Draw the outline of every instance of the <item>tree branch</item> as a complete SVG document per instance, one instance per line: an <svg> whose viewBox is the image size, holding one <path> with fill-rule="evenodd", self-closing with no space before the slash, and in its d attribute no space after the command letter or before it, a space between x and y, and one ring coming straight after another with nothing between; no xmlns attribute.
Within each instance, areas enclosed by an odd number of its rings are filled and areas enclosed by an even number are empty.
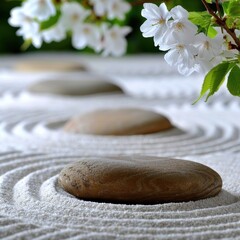
<svg viewBox="0 0 240 240"><path fill-rule="evenodd" d="M217 24L225 30L233 39L236 44L237 45L232 45L230 46L235 47L240 53L240 41L238 37L236 35L233 29L229 29L227 25L225 20L220 18L209 6L205 0L201 0L205 7L211 16L212 15L215 19Z"/></svg>
<svg viewBox="0 0 240 240"><path fill-rule="evenodd" d="M216 0L216 6L218 13L219 16L222 20L220 7L219 5L219 1L217 0Z"/></svg>

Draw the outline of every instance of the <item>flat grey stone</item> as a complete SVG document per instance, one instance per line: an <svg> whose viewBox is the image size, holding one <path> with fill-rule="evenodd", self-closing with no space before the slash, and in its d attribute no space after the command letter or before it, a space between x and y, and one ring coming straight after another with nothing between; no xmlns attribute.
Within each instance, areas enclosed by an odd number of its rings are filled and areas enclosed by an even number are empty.
<svg viewBox="0 0 240 240"><path fill-rule="evenodd" d="M22 60L15 64L15 68L17 71L26 72L60 72L79 71L85 71L87 70L86 66L82 63L68 61L54 60L48 61L50 60L38 60L34 59L30 60L31 59L27 60Z"/></svg>
<svg viewBox="0 0 240 240"><path fill-rule="evenodd" d="M155 204L169 202L174 202L193 201L216 196L222 190L222 180L218 173L206 166L198 163L189 161L164 158L148 157L144 156L126 157L105 157L93 157L83 158L78 162L66 166L60 173L58 179L59 184L64 190L80 199L104 202L136 204Z"/></svg>
<svg viewBox="0 0 240 240"><path fill-rule="evenodd" d="M72 79L70 80L66 79L52 80L42 81L32 84L34 85L29 86L28 91L32 93L45 94L65 95L68 96L81 96L94 94L105 93L118 92L122 92L121 88L120 87L101 78L96 76L84 76L78 80L76 79Z"/></svg>
<svg viewBox="0 0 240 240"><path fill-rule="evenodd" d="M164 116L155 112L148 110L125 108L124 109L104 110L100 110L92 112L79 116L73 118L66 123L64 130L69 132L82 134L105 135L133 135L154 133L167 130L173 128L173 127L169 120Z"/></svg>

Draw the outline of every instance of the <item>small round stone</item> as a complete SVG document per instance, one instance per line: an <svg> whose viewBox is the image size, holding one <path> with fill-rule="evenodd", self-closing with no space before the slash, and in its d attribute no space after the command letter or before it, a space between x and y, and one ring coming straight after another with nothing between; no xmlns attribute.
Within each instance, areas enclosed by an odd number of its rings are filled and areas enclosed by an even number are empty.
<svg viewBox="0 0 240 240"><path fill-rule="evenodd" d="M66 191L80 199L104 202L134 204L154 204L170 202L176 202L193 201L216 196L222 190L222 181L220 176L212 169L204 165L194 162L184 160L150 157L128 157L107 157L85 158L64 168L60 173L58 180L59 185Z"/></svg>
<svg viewBox="0 0 240 240"><path fill-rule="evenodd" d="M69 132L82 134L105 135L130 135L147 134L154 133L167 130L173 128L172 124L170 122L167 118L162 115L155 112L149 110L137 109L130 109L110 109L94 111L81 116L75 117L67 122L64 129Z"/></svg>
<svg viewBox="0 0 240 240"><path fill-rule="evenodd" d="M31 85L28 89L28 91L34 93L63 95L70 96L81 96L94 94L105 93L118 92L122 92L122 90L116 85L112 83L106 81L99 77L86 76L85 75L83 79L75 80L66 80L68 79L60 80L62 79L56 80L41 81Z"/></svg>
<svg viewBox="0 0 240 240"><path fill-rule="evenodd" d="M60 61L56 60L50 61L46 59L45 61L43 60L37 60L33 59L35 60L28 60L20 61L15 65L15 69L18 71L25 72L60 72L79 71L86 71L86 66L80 63L68 61L69 62L64 61Z"/></svg>

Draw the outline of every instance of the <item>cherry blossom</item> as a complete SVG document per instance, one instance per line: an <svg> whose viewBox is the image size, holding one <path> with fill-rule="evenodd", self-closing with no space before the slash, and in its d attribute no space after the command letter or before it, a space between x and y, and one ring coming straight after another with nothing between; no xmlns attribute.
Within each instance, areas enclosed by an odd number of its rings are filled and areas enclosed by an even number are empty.
<svg viewBox="0 0 240 240"><path fill-rule="evenodd" d="M59 42L66 38L66 33L65 29L62 25L58 23L58 24L50 28L43 31L42 34L44 41L48 43L55 41L55 42Z"/></svg>
<svg viewBox="0 0 240 240"><path fill-rule="evenodd" d="M87 24L85 23L80 26L74 31L72 39L72 45L77 49L82 49L88 46L92 48L96 51L99 52L101 49L101 36L100 29L96 26L92 24Z"/></svg>
<svg viewBox="0 0 240 240"><path fill-rule="evenodd" d="M90 15L90 11L85 9L79 4L76 2L71 2L69 3L67 2L63 4L61 8L62 12L62 15L60 20L60 24L66 28L66 30L72 30L78 28L82 24L86 17Z"/></svg>
<svg viewBox="0 0 240 240"><path fill-rule="evenodd" d="M76 1L67 1L43 0L26 0L22 2L21 7L12 8L10 19L9 17L9 24L20 29L17 30L17 35L22 37L26 41L31 41L36 48L40 48L43 42L49 43L54 41L59 42L71 36L72 46L77 49L83 49L87 47L92 48L95 52L110 55L119 56L125 53L127 45L126 36L130 31L128 27L120 27L120 22L113 22L114 19L124 20L128 11L130 10L131 6L126 0L86 0L86 2Z"/></svg>
<svg viewBox="0 0 240 240"><path fill-rule="evenodd" d="M125 37L131 30L131 28L129 27L122 27L115 25L113 27L109 28L105 26L104 28L104 32L103 37L104 35L103 44L103 55L105 56L109 55L116 56L120 56L126 51L127 43Z"/></svg>
<svg viewBox="0 0 240 240"><path fill-rule="evenodd" d="M24 2L24 8L29 17L35 18L41 21L46 20L50 17L55 15L56 13L56 9L52 1L53 0L29 0Z"/></svg>
<svg viewBox="0 0 240 240"><path fill-rule="evenodd" d="M198 27L190 21L188 20L189 14L185 9L180 6L177 6L168 11L166 6L163 2L160 6L150 3L146 3L142 11L142 16L146 18L146 20L140 28L144 37L153 37L155 46L158 46L161 51L168 51L164 57L165 61L171 66L175 66L181 74L188 76L194 72L198 72L205 73L226 59L231 58L236 58L238 51L235 49L228 49L229 42L234 44L234 41L230 35L219 27L216 29L218 33L214 38L210 38L203 33L198 33ZM239 34L238 30L235 30L237 37Z"/></svg>
<svg viewBox="0 0 240 240"><path fill-rule="evenodd" d="M102 16L106 14L107 13L109 4L111 4L111 0L90 0L90 3L93 5L95 14L98 16Z"/></svg>
<svg viewBox="0 0 240 240"><path fill-rule="evenodd" d="M147 19L141 26L140 29L142 32L144 37L154 37L154 42L156 47L157 46L163 44L164 35L165 35L168 28L167 22L171 17L171 16L164 2L158 7L157 5L150 3L146 3L144 4L144 8L142 11L141 15Z"/></svg>
<svg viewBox="0 0 240 240"><path fill-rule="evenodd" d="M40 31L39 33L40 28L39 24L26 14L24 7L17 7L13 9L12 9L10 13L11 16L8 21L10 25L15 27L19 27L21 28L17 31L17 35L20 36L22 36L24 40L32 40L32 44L37 48L40 48L42 44L42 37Z"/></svg>
<svg viewBox="0 0 240 240"><path fill-rule="evenodd" d="M22 7L15 7L17 8L13 8L10 13L10 17L8 21L11 26L18 27L25 29L26 32L30 31L34 32L38 31L39 26L38 25L32 18L27 15L25 9Z"/></svg>
<svg viewBox="0 0 240 240"><path fill-rule="evenodd" d="M131 8L130 4L125 1L121 0L90 0L90 2L93 6L94 8L94 12L95 12L97 16L101 16L108 15L106 16L110 19L114 19L116 18L122 20L124 19L126 14Z"/></svg>
<svg viewBox="0 0 240 240"><path fill-rule="evenodd" d="M170 12L171 16L174 19L169 22L169 27L164 36L164 41L169 44L171 44L175 42L175 38L176 38L180 41L191 43L193 41L198 29L197 26L188 20L188 13L185 9L180 6L175 6L177 7L172 8ZM165 50L167 49L163 49L161 50Z"/></svg>
<svg viewBox="0 0 240 240"><path fill-rule="evenodd" d="M206 36L205 34L201 33L196 36L194 44L198 50L198 57L203 59L210 60L215 57L221 54L223 50L222 49L223 40L222 38L218 39L214 38L215 39L212 39Z"/></svg>
<svg viewBox="0 0 240 240"><path fill-rule="evenodd" d="M113 19L116 18L122 20L124 19L126 14L131 8L130 4L124 1L117 0L113 0L110 2L112 3L107 5L107 10L108 14L107 14L109 19Z"/></svg>
<svg viewBox="0 0 240 240"><path fill-rule="evenodd" d="M171 45L171 49L165 54L164 58L167 63L171 66L177 66L179 72L184 75L188 76L189 75L195 71L195 67L196 63L195 57L197 53L197 49L193 46L188 44L180 43L176 42L175 44Z"/></svg>

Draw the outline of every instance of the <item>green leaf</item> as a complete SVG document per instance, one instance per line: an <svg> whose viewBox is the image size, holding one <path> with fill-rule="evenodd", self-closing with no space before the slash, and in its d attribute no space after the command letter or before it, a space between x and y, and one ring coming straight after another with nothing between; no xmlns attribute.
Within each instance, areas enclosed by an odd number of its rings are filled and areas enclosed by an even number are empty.
<svg viewBox="0 0 240 240"><path fill-rule="evenodd" d="M231 2L227 1L225 2L223 2L222 5L223 9L226 14L228 14L229 3Z"/></svg>
<svg viewBox="0 0 240 240"><path fill-rule="evenodd" d="M205 94L206 93L209 91L206 100L207 101L209 97L213 95L216 91L217 92L224 81L225 79L225 77L229 71L233 66L233 63L227 62L223 62L211 69L207 74L205 78L203 83L201 92L199 97L194 103L198 102Z"/></svg>
<svg viewBox="0 0 240 240"><path fill-rule="evenodd" d="M57 11L56 15L49 18L48 20L41 22L40 27L41 30L45 30L55 25L58 21L61 15L60 11Z"/></svg>
<svg viewBox="0 0 240 240"><path fill-rule="evenodd" d="M240 1L238 0L233 0L231 1L223 2L222 6L225 13L230 16L232 17L236 16L240 16Z"/></svg>
<svg viewBox="0 0 240 240"><path fill-rule="evenodd" d="M206 0L206 2L211 4L212 2L212 0Z"/></svg>
<svg viewBox="0 0 240 240"><path fill-rule="evenodd" d="M236 16L240 16L240 1L238 0L234 1L229 2L228 10L227 14L233 17Z"/></svg>
<svg viewBox="0 0 240 240"><path fill-rule="evenodd" d="M207 34L208 37L213 38L218 34L217 30L215 29L211 26L209 26Z"/></svg>
<svg viewBox="0 0 240 240"><path fill-rule="evenodd" d="M235 96L240 96L240 67L237 65L235 65L231 70L231 71L228 77L228 81L227 86L230 93Z"/></svg>
<svg viewBox="0 0 240 240"><path fill-rule="evenodd" d="M227 26L231 29L232 28L236 29L240 29L240 16L238 17L236 17L226 16L226 22Z"/></svg>
<svg viewBox="0 0 240 240"><path fill-rule="evenodd" d="M212 37L216 35L214 29L212 28L209 30L211 23L211 15L206 11L202 11L204 12L190 12L189 15L189 20L194 24L198 26L198 31L201 32L206 33L204 34L208 35L208 31Z"/></svg>

